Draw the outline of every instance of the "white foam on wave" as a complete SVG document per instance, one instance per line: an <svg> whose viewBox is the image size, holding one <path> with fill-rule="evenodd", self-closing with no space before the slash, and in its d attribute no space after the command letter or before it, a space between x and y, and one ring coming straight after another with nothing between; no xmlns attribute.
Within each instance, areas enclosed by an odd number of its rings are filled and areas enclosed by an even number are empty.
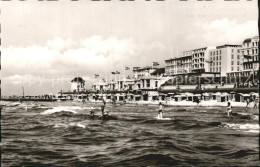
<svg viewBox="0 0 260 167"><path fill-rule="evenodd" d="M63 124L59 123L61 124L56 124L55 123L54 128L64 128L75 127L84 128L82 129L86 128L86 126L80 123L73 123L67 124Z"/></svg>
<svg viewBox="0 0 260 167"><path fill-rule="evenodd" d="M61 111L66 112L70 112L76 114L77 112L73 109L77 109L79 108L71 107L55 107L51 109L49 109L41 113L43 115L54 114L52 113L63 112Z"/></svg>
<svg viewBox="0 0 260 167"><path fill-rule="evenodd" d="M3 106L9 107L13 107L21 105L21 103L19 102L7 102L1 101L0 105Z"/></svg>
<svg viewBox="0 0 260 167"><path fill-rule="evenodd" d="M241 131L256 133L259 133L259 124L250 124L246 123L248 124L227 124L223 126L230 129L233 129Z"/></svg>

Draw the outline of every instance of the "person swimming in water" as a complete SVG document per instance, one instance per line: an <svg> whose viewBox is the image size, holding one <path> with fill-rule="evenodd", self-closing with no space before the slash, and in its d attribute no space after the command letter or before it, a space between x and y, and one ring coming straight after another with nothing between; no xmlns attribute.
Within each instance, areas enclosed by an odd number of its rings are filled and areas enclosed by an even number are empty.
<svg viewBox="0 0 260 167"><path fill-rule="evenodd" d="M163 118L163 115L162 117L163 113L163 107L161 102L159 102L159 107L158 114L158 118Z"/></svg>
<svg viewBox="0 0 260 167"><path fill-rule="evenodd" d="M227 114L228 117L231 116L232 110L231 102L229 101L228 100L227 107L227 112L228 116Z"/></svg>
<svg viewBox="0 0 260 167"><path fill-rule="evenodd" d="M94 108L92 106L90 109L90 116L93 117L94 117Z"/></svg>

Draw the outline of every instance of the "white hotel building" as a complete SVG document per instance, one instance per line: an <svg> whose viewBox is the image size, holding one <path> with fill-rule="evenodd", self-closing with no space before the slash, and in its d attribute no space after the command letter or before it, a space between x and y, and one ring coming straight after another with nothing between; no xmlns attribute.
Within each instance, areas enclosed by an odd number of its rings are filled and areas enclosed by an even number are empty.
<svg viewBox="0 0 260 167"><path fill-rule="evenodd" d="M216 49L214 49L210 50L210 72L220 72L221 74L221 76L239 76L242 71L242 64L243 58L241 54L242 45L232 45L224 44L226 45L217 46Z"/></svg>
<svg viewBox="0 0 260 167"><path fill-rule="evenodd" d="M244 58L243 67L242 75L247 76L254 73L254 75L258 75L257 74L259 70L259 52L258 48L259 40L259 36L254 36L256 37L246 39L244 40L243 45L242 54Z"/></svg>
<svg viewBox="0 0 260 167"><path fill-rule="evenodd" d="M211 72L210 69L210 59L209 52L211 49L215 49L217 47L212 46L208 46L208 47L201 48L188 51L182 52L182 55L179 57L166 60L165 61L166 64L165 69L165 73L167 76L171 76L183 74L201 74L205 75L206 73L209 74L218 74L215 72Z"/></svg>

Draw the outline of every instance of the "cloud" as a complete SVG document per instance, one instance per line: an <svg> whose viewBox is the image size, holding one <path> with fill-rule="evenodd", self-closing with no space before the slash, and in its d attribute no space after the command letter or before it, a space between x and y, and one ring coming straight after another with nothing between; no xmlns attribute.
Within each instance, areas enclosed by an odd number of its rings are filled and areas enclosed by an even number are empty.
<svg viewBox="0 0 260 167"><path fill-rule="evenodd" d="M162 61L166 60L163 56L167 50L166 46L160 42L156 41L151 43L137 43L131 38L119 39L114 37L106 38L99 36L93 36L79 41L74 41L67 39L56 38L52 40L48 40L45 45L33 45L25 47L14 47L12 46L2 49L2 79L4 84L2 85L4 90L9 90L13 87L14 90L22 86L26 86L39 92L44 92L43 90L49 92L55 90L59 91L61 86L62 88L69 89L70 80L77 75L90 78L97 74L101 77L105 77L105 75L110 75L112 71L120 71L122 76L124 74L123 67L144 66L151 65L153 61ZM126 75L131 75L131 70L126 72ZM87 83L91 85L92 81Z"/></svg>
<svg viewBox="0 0 260 167"><path fill-rule="evenodd" d="M204 30L204 34L202 34L202 38L204 39L205 43L209 43L210 45L223 44L229 43L234 44L241 44L244 39L252 37L256 35L258 31L257 20L252 20L240 23L238 23L236 19L232 20L225 18L217 20L216 20L209 22L207 22L202 25L202 29Z"/></svg>
<svg viewBox="0 0 260 167"><path fill-rule="evenodd" d="M57 37L52 40L48 40L47 42L47 46L52 49L63 49L71 46L76 43L74 42L70 39L63 40L63 39Z"/></svg>

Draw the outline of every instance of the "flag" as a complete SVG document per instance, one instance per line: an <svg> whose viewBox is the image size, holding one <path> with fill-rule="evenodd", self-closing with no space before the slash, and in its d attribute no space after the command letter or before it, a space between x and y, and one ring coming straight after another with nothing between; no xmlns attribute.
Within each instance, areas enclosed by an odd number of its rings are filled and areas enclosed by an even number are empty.
<svg viewBox="0 0 260 167"><path fill-rule="evenodd" d="M129 67L125 67L125 70L129 70L130 68Z"/></svg>
<svg viewBox="0 0 260 167"><path fill-rule="evenodd" d="M116 74L120 74L120 72L116 71Z"/></svg>
<svg viewBox="0 0 260 167"><path fill-rule="evenodd" d="M153 62L153 66L158 66L160 64L157 62Z"/></svg>
<svg viewBox="0 0 260 167"><path fill-rule="evenodd" d="M117 74L115 72L111 72L113 74Z"/></svg>

